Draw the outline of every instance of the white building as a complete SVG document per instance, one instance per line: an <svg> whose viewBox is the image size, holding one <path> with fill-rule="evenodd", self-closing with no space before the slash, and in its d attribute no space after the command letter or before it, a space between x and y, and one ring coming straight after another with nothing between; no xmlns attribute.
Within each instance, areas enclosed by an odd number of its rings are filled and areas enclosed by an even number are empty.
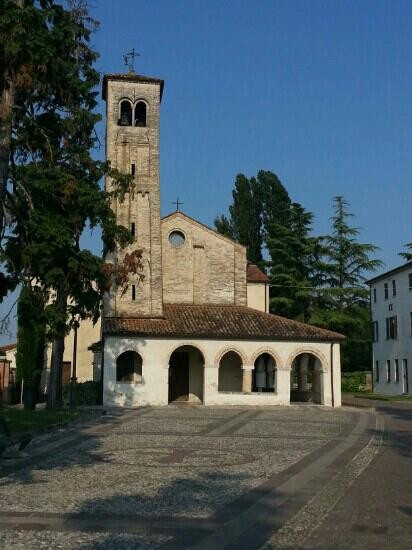
<svg viewBox="0 0 412 550"><path fill-rule="evenodd" d="M371 291L371 307L373 331L373 357L374 391L378 393L397 394L407 393L412 394L412 260L405 264L380 275L368 281Z"/></svg>

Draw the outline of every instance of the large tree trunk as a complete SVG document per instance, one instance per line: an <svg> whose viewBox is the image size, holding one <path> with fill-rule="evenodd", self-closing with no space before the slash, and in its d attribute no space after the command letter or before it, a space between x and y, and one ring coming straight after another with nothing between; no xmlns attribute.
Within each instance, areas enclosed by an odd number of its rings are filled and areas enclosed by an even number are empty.
<svg viewBox="0 0 412 550"><path fill-rule="evenodd" d="M5 202L7 186L9 166L11 142L12 122L12 112L14 101L14 86L13 82L9 82L9 87L2 92L0 102L0 234L2 234L4 226L6 222L5 217Z"/></svg>
<svg viewBox="0 0 412 550"><path fill-rule="evenodd" d="M12 112L14 104L15 90L14 78L12 74L14 70L6 70L5 78L6 88L2 91L0 101L0 237L3 233L4 226L6 222L5 217L5 202L7 187L10 157L12 126ZM24 0L14 0L15 4L20 7L24 7Z"/></svg>
<svg viewBox="0 0 412 550"><path fill-rule="evenodd" d="M48 387L47 406L48 409L54 409L63 407L62 392L62 373L64 349L64 335L54 339L52 343L52 349L50 375ZM63 287L58 288L56 299L56 308L62 313L66 314L67 304L67 294Z"/></svg>

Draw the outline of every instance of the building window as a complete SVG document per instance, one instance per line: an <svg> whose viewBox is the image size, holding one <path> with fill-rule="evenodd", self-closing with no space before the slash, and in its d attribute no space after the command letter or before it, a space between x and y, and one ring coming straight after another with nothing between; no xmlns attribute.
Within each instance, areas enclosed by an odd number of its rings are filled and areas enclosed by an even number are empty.
<svg viewBox="0 0 412 550"><path fill-rule="evenodd" d="M122 383L142 383L142 360L141 356L137 353L133 351L126 351L119 356L116 361L116 381Z"/></svg>
<svg viewBox="0 0 412 550"><path fill-rule="evenodd" d="M412 338L412 312L410 312L410 335Z"/></svg>
<svg viewBox="0 0 412 550"><path fill-rule="evenodd" d="M393 304L389 304L388 309L389 311L393 311Z"/></svg>
<svg viewBox="0 0 412 550"><path fill-rule="evenodd" d="M379 362L380 361L376 360L375 365L375 381L378 382L379 382L379 374L380 376L379 369Z"/></svg>
<svg viewBox="0 0 412 550"><path fill-rule="evenodd" d="M373 342L378 342L379 340L379 328L378 321L374 321L373 324Z"/></svg>
<svg viewBox="0 0 412 550"><path fill-rule="evenodd" d="M176 248L182 246L185 242L185 238L184 234L180 231L175 230L170 233L169 238L169 242L172 246Z"/></svg>
<svg viewBox="0 0 412 550"><path fill-rule="evenodd" d="M133 301L136 300L136 285L132 285L132 299Z"/></svg>
<svg viewBox="0 0 412 550"><path fill-rule="evenodd" d="M375 288L373 288L373 300L375 304L377 300L377 289Z"/></svg>
<svg viewBox="0 0 412 550"><path fill-rule="evenodd" d="M120 117L118 120L118 125L123 126L131 126L132 124L132 108L131 104L128 100L124 100L120 102Z"/></svg>
<svg viewBox="0 0 412 550"><path fill-rule="evenodd" d="M132 222L131 225L131 233L134 238L135 236L135 222Z"/></svg>
<svg viewBox="0 0 412 550"><path fill-rule="evenodd" d="M412 273L410 273L408 274L409 282L409 291L412 291Z"/></svg>
<svg viewBox="0 0 412 550"><path fill-rule="evenodd" d="M388 299L388 283L384 283L384 295L385 299Z"/></svg>
<svg viewBox="0 0 412 550"><path fill-rule="evenodd" d="M134 125L140 127L145 127L146 125L146 105L143 101L139 101L136 105L135 110Z"/></svg>
<svg viewBox="0 0 412 550"><path fill-rule="evenodd" d="M387 360L386 365L386 377L388 384L391 380L391 364L390 360Z"/></svg>
<svg viewBox="0 0 412 550"><path fill-rule="evenodd" d="M392 280L392 295L395 296L396 296L396 281L394 280Z"/></svg>
<svg viewBox="0 0 412 550"><path fill-rule="evenodd" d="M395 370L394 371L394 380L395 382L399 382L399 361L400 360L396 359L394 361Z"/></svg>
<svg viewBox="0 0 412 550"><path fill-rule="evenodd" d="M394 316L386 318L386 338L387 340L392 339L397 339L397 316Z"/></svg>
<svg viewBox="0 0 412 550"><path fill-rule="evenodd" d="M134 176L135 174L135 165L133 162L131 165L131 175Z"/></svg>

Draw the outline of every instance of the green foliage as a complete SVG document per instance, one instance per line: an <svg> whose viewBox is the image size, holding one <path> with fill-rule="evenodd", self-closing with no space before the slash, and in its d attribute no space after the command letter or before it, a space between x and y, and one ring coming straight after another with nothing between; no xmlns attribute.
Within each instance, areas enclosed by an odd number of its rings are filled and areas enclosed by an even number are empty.
<svg viewBox="0 0 412 550"><path fill-rule="evenodd" d="M23 286L20 295L17 308L18 320L17 345L16 358L17 377L18 381L24 380L25 386L35 388L38 386L41 370L43 370L45 342L45 329L44 304L43 297L36 288L33 290L30 286Z"/></svg>
<svg viewBox="0 0 412 550"><path fill-rule="evenodd" d="M101 385L99 382L87 381L88 382L76 383L75 388L75 401L76 405L81 406L92 406L101 404L101 400L100 396L101 392ZM63 400L64 406L69 406L70 398L70 384L66 384L68 385L63 386Z"/></svg>
<svg viewBox="0 0 412 550"><path fill-rule="evenodd" d="M350 373L343 373L341 380L341 388L342 392L348 393L367 392L365 384L365 372L352 372Z"/></svg>
<svg viewBox="0 0 412 550"><path fill-rule="evenodd" d="M403 259L407 261L407 262L412 261L412 241L411 243L407 243L404 245L406 250L407 251L401 252L399 254Z"/></svg>

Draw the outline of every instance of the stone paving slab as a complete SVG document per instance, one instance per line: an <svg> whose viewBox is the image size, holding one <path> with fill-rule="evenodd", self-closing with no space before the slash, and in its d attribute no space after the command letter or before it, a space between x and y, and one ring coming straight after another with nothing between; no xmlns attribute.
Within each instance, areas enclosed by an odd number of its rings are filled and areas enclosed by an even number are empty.
<svg viewBox="0 0 412 550"><path fill-rule="evenodd" d="M51 528L58 533L57 544L66 544L59 530L64 528L46 515L58 512L67 519L69 513L96 518L83 524L72 521L70 541L74 540L73 533L93 529L98 531L108 514L121 515L129 522L127 533L138 528L151 539L142 538L139 548L163 546L180 548L204 536L200 522L212 523L228 516L232 503L239 502L239 510L250 505L246 497L256 498L264 484L326 449L343 441L359 416L359 412L335 410L320 413L318 407L277 407L272 409L250 408L177 407L153 408L128 413L123 420L117 419L110 427L98 426L85 432L83 439L54 453L41 461L0 479L0 529L12 524L15 532L28 545L33 532L36 540L49 540L47 534ZM175 531L184 520L193 526L178 537L180 546L174 546L177 532L171 534L171 538L155 540L150 534L153 522L158 532L165 517L176 524ZM110 537L99 534L97 539L78 540L78 546L54 546L58 548L112 548ZM34 513L25 518L25 528L19 528L15 513ZM118 539L117 543L136 548L137 539ZM44 514L45 519L40 520L38 514Z"/></svg>

